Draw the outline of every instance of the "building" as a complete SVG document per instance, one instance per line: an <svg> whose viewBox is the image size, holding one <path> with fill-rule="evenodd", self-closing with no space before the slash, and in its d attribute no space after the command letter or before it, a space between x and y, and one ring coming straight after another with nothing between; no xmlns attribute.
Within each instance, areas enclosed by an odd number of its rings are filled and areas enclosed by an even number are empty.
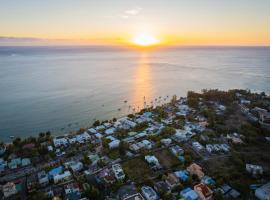
<svg viewBox="0 0 270 200"><path fill-rule="evenodd" d="M28 158L23 158L21 161L21 165L24 166L30 165L31 164L31 160Z"/></svg>
<svg viewBox="0 0 270 200"><path fill-rule="evenodd" d="M116 178L119 180L123 180L125 177L124 171L123 170L120 164L114 164L113 166L112 164L112 169Z"/></svg>
<svg viewBox="0 0 270 200"><path fill-rule="evenodd" d="M255 196L260 200L270 200L270 182L262 186L255 190Z"/></svg>
<svg viewBox="0 0 270 200"><path fill-rule="evenodd" d="M53 178L55 184L60 182L69 180L71 178L71 174L70 171L66 170L68 171L64 171L64 173L60 174L56 174Z"/></svg>
<svg viewBox="0 0 270 200"><path fill-rule="evenodd" d="M160 193L165 193L170 192L170 188L166 182L164 181L157 181L159 182L155 182L154 185L154 189Z"/></svg>
<svg viewBox="0 0 270 200"><path fill-rule="evenodd" d="M246 171L254 176L261 175L263 174L263 170L262 166L250 164L246 164Z"/></svg>
<svg viewBox="0 0 270 200"><path fill-rule="evenodd" d="M55 176L62 173L63 171L63 167L61 166L54 168L48 172L49 179L52 180L54 179L54 175Z"/></svg>
<svg viewBox="0 0 270 200"><path fill-rule="evenodd" d="M64 186L65 194L66 199L65 197L65 199L70 200L77 200L81 199L81 192L78 184L72 183Z"/></svg>
<svg viewBox="0 0 270 200"><path fill-rule="evenodd" d="M161 167L161 166L157 158L154 156L147 155L146 157L145 155L145 160L148 162L151 167L151 168L156 169L160 169Z"/></svg>
<svg viewBox="0 0 270 200"><path fill-rule="evenodd" d="M82 170L83 168L83 163L81 162L69 161L71 162L67 162L64 164L66 168L70 168L73 172L78 172Z"/></svg>
<svg viewBox="0 0 270 200"><path fill-rule="evenodd" d="M176 145L172 147L171 146L170 150L174 156L175 155L177 157L183 155L184 153L184 151L180 146Z"/></svg>
<svg viewBox="0 0 270 200"><path fill-rule="evenodd" d="M179 180L177 176L173 173L169 173L165 181L171 189L172 189L178 185L179 184Z"/></svg>
<svg viewBox="0 0 270 200"><path fill-rule="evenodd" d="M11 182L6 183L5 185L3 185L2 189L4 196L5 197L7 198L17 193L19 191L17 191L15 183Z"/></svg>
<svg viewBox="0 0 270 200"><path fill-rule="evenodd" d="M121 140L116 139L112 141L108 144L110 149L111 149L119 147L120 141Z"/></svg>
<svg viewBox="0 0 270 200"><path fill-rule="evenodd" d="M37 178L36 174L32 174L29 176L27 176L26 183L28 192L32 192L36 189L37 183Z"/></svg>
<svg viewBox="0 0 270 200"><path fill-rule="evenodd" d="M165 138L160 140L163 145L168 146L172 143L172 139L168 138Z"/></svg>
<svg viewBox="0 0 270 200"><path fill-rule="evenodd" d="M204 147L198 142L192 142L192 145L193 149L197 150L195 151L200 151L204 149Z"/></svg>
<svg viewBox="0 0 270 200"><path fill-rule="evenodd" d="M181 170L183 171L178 171L174 172L177 178L178 177L182 182L186 182L189 178L189 173L185 170Z"/></svg>
<svg viewBox="0 0 270 200"><path fill-rule="evenodd" d="M145 198L147 200L158 200L159 198L159 197L153 188L149 186L144 186L141 188L142 194Z"/></svg>
<svg viewBox="0 0 270 200"><path fill-rule="evenodd" d="M50 183L49 182L48 174L44 171L42 171L38 173L38 182L40 186L45 186Z"/></svg>
<svg viewBox="0 0 270 200"><path fill-rule="evenodd" d="M191 164L188 168L187 166L187 171L192 175L197 175L197 177L201 180L204 176L204 174L201 167L195 163Z"/></svg>
<svg viewBox="0 0 270 200"><path fill-rule="evenodd" d="M110 128L105 130L105 133L106 135L110 135L114 134L114 133L116 129L113 127Z"/></svg>
<svg viewBox="0 0 270 200"><path fill-rule="evenodd" d="M187 188L185 189L180 192L180 196L186 200L198 200L199 198L198 194L193 190L191 188Z"/></svg>
<svg viewBox="0 0 270 200"><path fill-rule="evenodd" d="M58 136L60 137L57 137L53 139L53 143L55 147L66 146L69 144L68 140L64 137L62 136Z"/></svg>
<svg viewBox="0 0 270 200"><path fill-rule="evenodd" d="M194 186L194 190L198 195L200 199L201 200L211 200L212 198L213 192L209 187L204 184L200 183L200 184Z"/></svg>

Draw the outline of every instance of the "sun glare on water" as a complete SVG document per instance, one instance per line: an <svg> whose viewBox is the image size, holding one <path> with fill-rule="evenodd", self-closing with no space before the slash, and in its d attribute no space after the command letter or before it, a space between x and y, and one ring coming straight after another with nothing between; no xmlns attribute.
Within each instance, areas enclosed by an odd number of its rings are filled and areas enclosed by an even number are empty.
<svg viewBox="0 0 270 200"><path fill-rule="evenodd" d="M155 45L159 43L158 39L157 39L152 35L148 33L144 32L146 33L142 33L138 35L133 38L132 43L139 46L145 46L143 47L151 46Z"/></svg>

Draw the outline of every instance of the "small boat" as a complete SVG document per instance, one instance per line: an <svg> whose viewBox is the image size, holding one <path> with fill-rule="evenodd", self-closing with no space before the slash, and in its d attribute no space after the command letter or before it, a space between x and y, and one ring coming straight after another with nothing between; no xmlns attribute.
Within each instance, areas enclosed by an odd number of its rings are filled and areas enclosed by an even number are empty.
<svg viewBox="0 0 270 200"><path fill-rule="evenodd" d="M15 136L12 135L8 137L12 138L10 139L13 139Z"/></svg>
<svg viewBox="0 0 270 200"><path fill-rule="evenodd" d="M125 100L124 103L127 103L127 100Z"/></svg>

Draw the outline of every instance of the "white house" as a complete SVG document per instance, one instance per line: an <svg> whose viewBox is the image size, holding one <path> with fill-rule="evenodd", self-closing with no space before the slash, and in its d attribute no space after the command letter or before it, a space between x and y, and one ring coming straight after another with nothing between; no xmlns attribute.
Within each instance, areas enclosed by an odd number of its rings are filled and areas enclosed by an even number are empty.
<svg viewBox="0 0 270 200"><path fill-rule="evenodd" d="M260 200L270 200L270 182L262 186L255 190L255 196Z"/></svg>
<svg viewBox="0 0 270 200"><path fill-rule="evenodd" d="M258 175L262 175L263 174L263 170L262 166L250 164L246 164L246 171L253 175L254 176Z"/></svg>
<svg viewBox="0 0 270 200"><path fill-rule="evenodd" d="M108 135L110 135L114 133L116 129L113 127L110 128L105 130L105 134Z"/></svg>
<svg viewBox="0 0 270 200"><path fill-rule="evenodd" d="M119 147L120 142L121 141L117 139L112 141L108 144L110 149L116 148Z"/></svg>
<svg viewBox="0 0 270 200"><path fill-rule="evenodd" d="M53 178L55 184L61 182L62 181L69 180L71 178L71 174L70 171L66 170L68 171L64 171L64 173L60 174L56 174Z"/></svg>
<svg viewBox="0 0 270 200"><path fill-rule="evenodd" d="M44 171L42 171L37 174L38 176L38 181L39 185L44 186L48 184L49 182L48 174Z"/></svg>
<svg viewBox="0 0 270 200"><path fill-rule="evenodd" d="M66 162L65 165L67 168L72 168L70 169L74 172L77 172L83 169L83 163L79 162L71 161L70 162Z"/></svg>
<svg viewBox="0 0 270 200"><path fill-rule="evenodd" d="M2 189L4 196L5 197L7 198L17 193L16 185L12 182L9 182L5 184Z"/></svg>
<svg viewBox="0 0 270 200"><path fill-rule="evenodd" d="M122 180L126 177L125 176L124 172L120 164L114 164L113 166L112 164L112 169L114 174L117 179L118 180Z"/></svg>
<svg viewBox="0 0 270 200"><path fill-rule="evenodd" d="M158 200L159 198L159 197L153 188L149 186L143 186L141 189L143 195L146 199L147 200Z"/></svg>
<svg viewBox="0 0 270 200"><path fill-rule="evenodd" d="M53 139L53 142L55 147L66 146L69 144L68 140L64 137L57 137Z"/></svg>

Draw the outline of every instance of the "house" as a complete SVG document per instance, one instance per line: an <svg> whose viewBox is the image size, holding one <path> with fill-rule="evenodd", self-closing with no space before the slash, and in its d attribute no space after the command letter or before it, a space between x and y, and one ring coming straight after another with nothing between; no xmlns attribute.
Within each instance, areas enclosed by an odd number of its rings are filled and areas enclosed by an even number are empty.
<svg viewBox="0 0 270 200"><path fill-rule="evenodd" d="M3 172L7 166L7 161L6 161L1 158L0 159L0 172Z"/></svg>
<svg viewBox="0 0 270 200"><path fill-rule="evenodd" d="M77 200L81 199L81 193L79 185L74 183L70 183L72 184L68 184L64 186L65 196L66 198L64 199L71 200Z"/></svg>
<svg viewBox="0 0 270 200"><path fill-rule="evenodd" d="M99 183L103 181L107 184L113 184L115 181L115 177L112 171L113 170L107 169L109 168L105 168L101 170L96 177L97 182Z"/></svg>
<svg viewBox="0 0 270 200"><path fill-rule="evenodd" d="M134 128L136 125L136 123L128 119L128 117L124 117L119 119L118 118L118 122L122 125L122 128L127 129Z"/></svg>
<svg viewBox="0 0 270 200"><path fill-rule="evenodd" d="M138 193L131 195L127 196L124 198L122 199L125 200L144 200L144 199L140 193Z"/></svg>
<svg viewBox="0 0 270 200"><path fill-rule="evenodd" d="M210 177L209 176L205 176L201 179L201 183L205 184L206 185L215 185L215 181Z"/></svg>
<svg viewBox="0 0 270 200"><path fill-rule="evenodd" d="M147 155L146 157L145 155L145 159L151 167L151 168L156 169L160 169L161 167L161 166L157 158L154 156Z"/></svg>
<svg viewBox="0 0 270 200"><path fill-rule="evenodd" d="M68 169L69 168L74 172L78 172L82 170L83 168L83 163L81 162L69 161L71 162L66 162L65 165Z"/></svg>
<svg viewBox="0 0 270 200"><path fill-rule="evenodd" d="M179 184L179 180L175 174L176 173L169 173L165 181L171 189L172 189L178 185Z"/></svg>
<svg viewBox="0 0 270 200"><path fill-rule="evenodd" d="M199 184L198 184L194 186L194 190L198 195L200 199L201 200L210 200L212 199L213 191L206 185L201 183Z"/></svg>
<svg viewBox="0 0 270 200"><path fill-rule="evenodd" d="M119 147L120 141L121 140L116 139L112 141L108 144L110 149L111 149Z"/></svg>
<svg viewBox="0 0 270 200"><path fill-rule="evenodd" d="M145 149L151 149L152 147L152 143L148 140L142 140L141 142L143 145Z"/></svg>
<svg viewBox="0 0 270 200"><path fill-rule="evenodd" d="M165 138L160 140L163 145L168 146L172 143L172 139L168 138Z"/></svg>
<svg viewBox="0 0 270 200"><path fill-rule="evenodd" d="M105 132L106 135L110 135L114 134L114 133L116 129L113 127L112 128L106 129Z"/></svg>
<svg viewBox="0 0 270 200"><path fill-rule="evenodd" d="M270 200L270 182L260 187L255 190L255 196L260 200Z"/></svg>
<svg viewBox="0 0 270 200"><path fill-rule="evenodd" d="M31 164L31 160L28 158L23 158L21 161L21 165L24 166L30 165Z"/></svg>
<svg viewBox="0 0 270 200"><path fill-rule="evenodd" d="M144 186L141 188L142 194L145 198L147 200L158 200L159 198L159 197L153 188L149 186Z"/></svg>
<svg viewBox="0 0 270 200"><path fill-rule="evenodd" d="M236 190L235 189L231 189L225 196L226 199L238 199L239 198L241 194Z"/></svg>
<svg viewBox="0 0 270 200"><path fill-rule="evenodd" d="M193 135L193 133L186 130L176 129L176 133L175 133L174 138L176 141L183 142L181 141L186 141L192 137Z"/></svg>
<svg viewBox="0 0 270 200"><path fill-rule="evenodd" d="M104 130L106 127L104 125L100 125L95 128L98 132L99 131Z"/></svg>
<svg viewBox="0 0 270 200"><path fill-rule="evenodd" d="M96 164L100 159L101 158L97 155L99 154L92 154L87 157L91 160L92 164Z"/></svg>
<svg viewBox="0 0 270 200"><path fill-rule="evenodd" d="M50 180L53 180L54 179L54 175L55 176L62 173L63 171L63 167L61 166L54 168L48 172L48 176Z"/></svg>
<svg viewBox="0 0 270 200"><path fill-rule="evenodd" d="M185 170L180 170L182 171L178 171L174 172L177 178L179 178L182 182L186 182L189 178L189 173Z"/></svg>
<svg viewBox="0 0 270 200"><path fill-rule="evenodd" d="M129 185L124 185L119 188L116 195L118 200L142 200L144 199L141 194L137 192L136 186L133 184L127 184Z"/></svg>
<svg viewBox="0 0 270 200"><path fill-rule="evenodd" d="M113 166L112 164L112 169L114 174L117 179L118 180L122 180L126 177L125 176L124 172L120 164L114 164Z"/></svg>
<svg viewBox="0 0 270 200"><path fill-rule="evenodd" d="M170 192L170 188L166 182L164 181L159 181L154 183L154 188L157 192L161 193L165 193Z"/></svg>
<svg viewBox="0 0 270 200"><path fill-rule="evenodd" d="M195 163L191 164L188 168L187 166L187 170L191 175L195 175L201 180L204 176L204 174L201 167Z"/></svg>
<svg viewBox="0 0 270 200"><path fill-rule="evenodd" d="M262 175L263 174L263 170L262 166L250 164L246 164L246 171L251 174L252 174L252 176Z"/></svg>
<svg viewBox="0 0 270 200"><path fill-rule="evenodd" d="M47 148L49 152L52 152L53 150L53 148L50 144Z"/></svg>
<svg viewBox="0 0 270 200"><path fill-rule="evenodd" d="M185 189L180 192L180 196L186 200L198 200L199 198L198 194L193 190L192 189L188 187L188 188Z"/></svg>
<svg viewBox="0 0 270 200"><path fill-rule="evenodd" d="M22 159L20 158L14 158L16 159L12 159L8 164L8 167L11 169L15 169L19 166L17 165L21 165L22 161Z"/></svg>
<svg viewBox="0 0 270 200"><path fill-rule="evenodd" d="M60 137L57 137L53 139L53 143L55 147L66 146L69 144L68 140L64 137L62 136L58 136Z"/></svg>
<svg viewBox="0 0 270 200"><path fill-rule="evenodd" d="M55 184L63 181L69 180L71 178L71 174L70 171L66 170L68 171L64 171L64 173L58 174L56 174L53 178Z"/></svg>
<svg viewBox="0 0 270 200"><path fill-rule="evenodd" d="M17 193L18 192L16 187L15 183L11 182L6 183L5 185L3 185L2 189L4 196L5 197L7 198Z"/></svg>
<svg viewBox="0 0 270 200"><path fill-rule="evenodd" d="M180 146L176 145L172 147L171 146L170 150L174 156L175 155L177 157L184 154L184 151Z"/></svg>
<svg viewBox="0 0 270 200"><path fill-rule="evenodd" d="M78 143L82 143L86 142L86 141L91 139L91 137L87 132L83 132L83 133L76 135L76 140Z"/></svg>
<svg viewBox="0 0 270 200"><path fill-rule="evenodd" d="M198 142L192 142L192 145L193 149L197 150L195 151L200 151L204 149L204 147Z"/></svg>
<svg viewBox="0 0 270 200"><path fill-rule="evenodd" d="M95 128L90 128L87 130L89 134L96 134L97 132Z"/></svg>
<svg viewBox="0 0 270 200"><path fill-rule="evenodd" d="M49 179L48 174L44 171L42 171L38 173L38 182L40 186L44 186L48 184L49 183Z"/></svg>
<svg viewBox="0 0 270 200"><path fill-rule="evenodd" d="M28 192L30 192L34 191L37 185L37 178L36 174L31 174L33 175L27 176L26 183Z"/></svg>

